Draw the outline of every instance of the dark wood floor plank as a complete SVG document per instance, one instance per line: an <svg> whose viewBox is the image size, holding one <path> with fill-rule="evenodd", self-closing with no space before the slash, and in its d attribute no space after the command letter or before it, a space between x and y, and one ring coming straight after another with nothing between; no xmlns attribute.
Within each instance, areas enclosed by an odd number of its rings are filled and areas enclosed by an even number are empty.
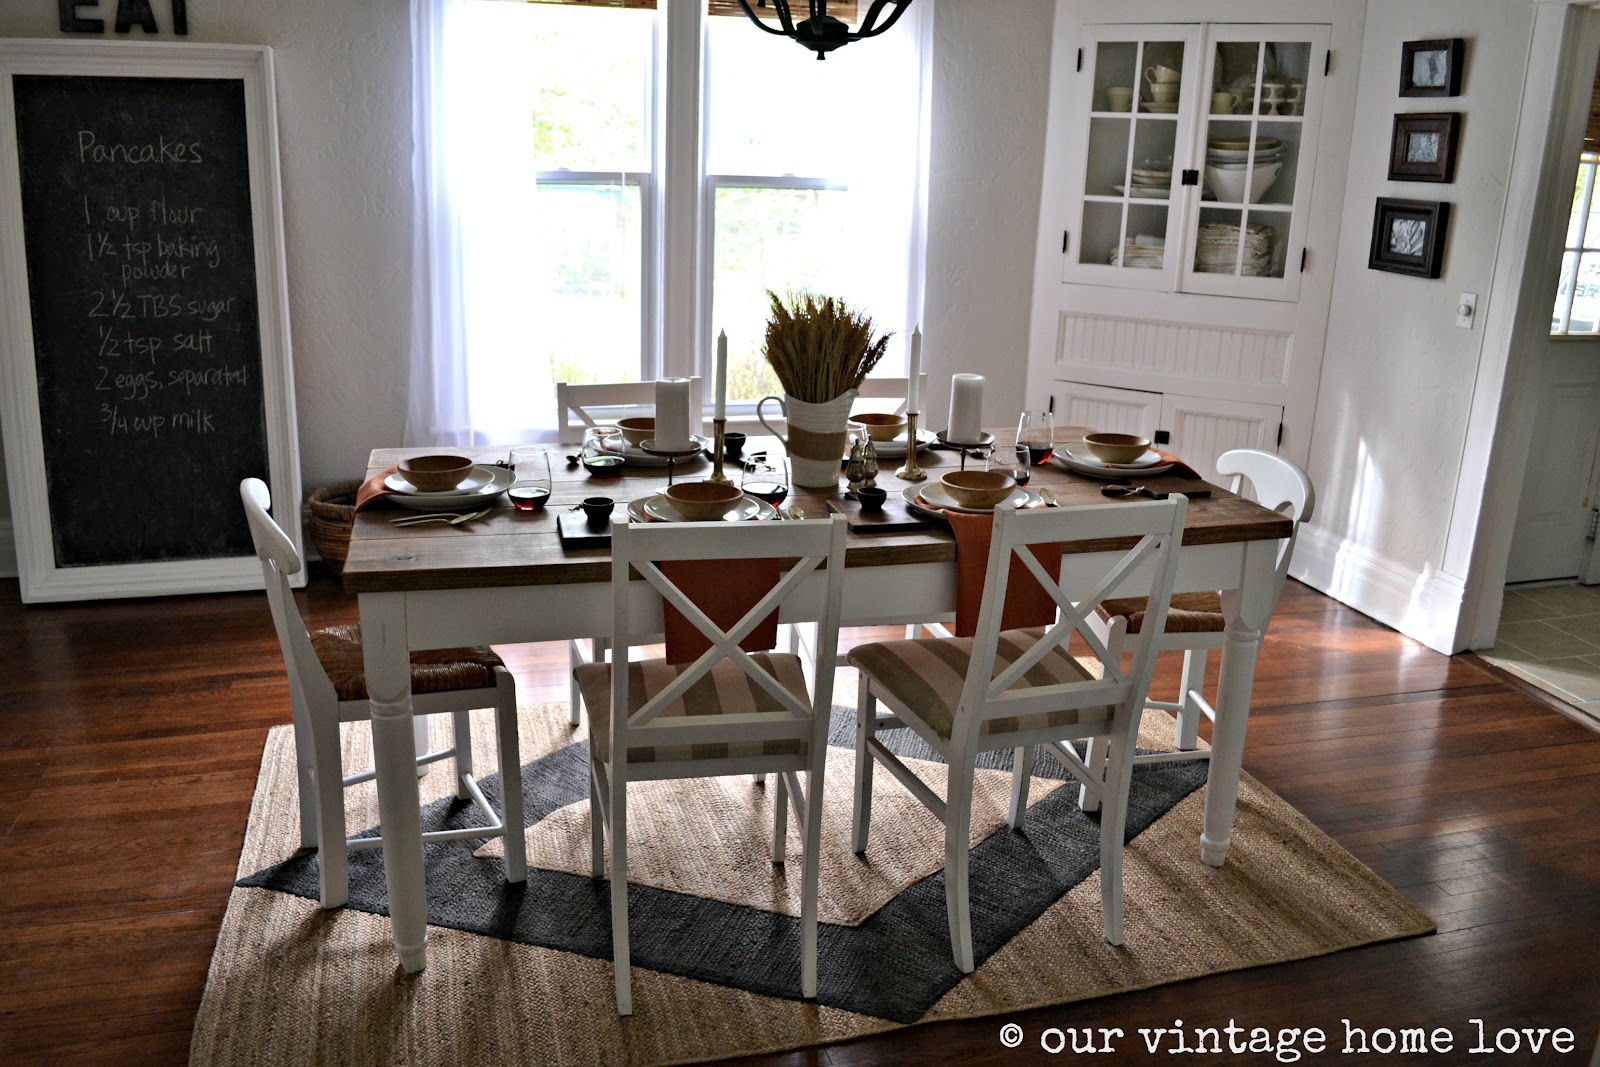
<svg viewBox="0 0 1600 1067"><path fill-rule="evenodd" d="M1122 1026L1126 1055L1094 1057L1098 1063L1178 1062L1143 1053L1136 1031L1184 1020L1197 1025L1319 1026L1342 1039L1342 1026L1449 1026L1460 1038L1474 1016L1498 1026L1571 1026L1584 1056L1546 1062L1584 1063L1600 1026L1600 818L1600 732L1563 715L1469 657L1442 657L1293 581L1287 586L1258 668L1244 765L1439 921L1439 934L1016 1015L920 1027L840 1045L742 1061L760 1067L902 1063L993 1065L1061 1061L1038 1051L1038 1036L1047 1026ZM288 720L288 689L263 599L258 593L22 607L13 582L0 584L0 640L14 684L0 695L0 1063L185 1063L189 1033L235 870L266 731ZM564 643L504 647L524 702L565 701L568 690ZM354 620L354 602L324 573L296 596L315 625ZM1002 1049L997 1035L1003 1022L1016 1022L1028 1036L1020 1050ZM1159 664L1156 689L1176 687L1179 657L1168 655ZM1223 1055L1205 1063L1266 1062ZM1472 1062L1536 1062L1480 1056Z"/></svg>

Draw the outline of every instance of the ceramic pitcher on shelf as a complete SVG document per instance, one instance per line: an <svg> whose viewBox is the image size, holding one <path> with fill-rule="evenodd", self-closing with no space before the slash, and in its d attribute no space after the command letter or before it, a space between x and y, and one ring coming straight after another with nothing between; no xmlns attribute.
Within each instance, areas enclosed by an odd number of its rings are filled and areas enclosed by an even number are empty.
<svg viewBox="0 0 1600 1067"><path fill-rule="evenodd" d="M762 397L757 406L757 418L766 429L783 444L790 458L791 476L795 485L807 488L832 488L838 484L841 463L848 441L847 424L850 411L857 394L856 390L852 389L831 400L820 403L801 401L790 395ZM788 433L780 433L765 417L763 410L768 401L777 402Z"/></svg>

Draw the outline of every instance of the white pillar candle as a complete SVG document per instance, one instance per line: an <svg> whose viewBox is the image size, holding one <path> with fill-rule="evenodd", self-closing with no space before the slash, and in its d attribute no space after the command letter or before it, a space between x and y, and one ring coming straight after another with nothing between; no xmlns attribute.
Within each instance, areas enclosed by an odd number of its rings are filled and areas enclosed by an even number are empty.
<svg viewBox="0 0 1600 1067"><path fill-rule="evenodd" d="M654 446L661 451L678 451L688 449L691 444L689 426L690 380L686 378L667 378L656 381Z"/></svg>
<svg viewBox="0 0 1600 1067"><path fill-rule="evenodd" d="M725 419L726 392L727 388L727 339L725 331L719 333L717 344L715 376L715 398L714 419Z"/></svg>
<svg viewBox="0 0 1600 1067"><path fill-rule="evenodd" d="M969 373L959 373L952 376L952 388L947 436L947 440L957 443L970 444L979 442L981 431L982 394L985 380L983 375Z"/></svg>
<svg viewBox="0 0 1600 1067"><path fill-rule="evenodd" d="M911 342L908 377L907 408L908 413L920 413L920 350L921 342L920 325L913 329Z"/></svg>

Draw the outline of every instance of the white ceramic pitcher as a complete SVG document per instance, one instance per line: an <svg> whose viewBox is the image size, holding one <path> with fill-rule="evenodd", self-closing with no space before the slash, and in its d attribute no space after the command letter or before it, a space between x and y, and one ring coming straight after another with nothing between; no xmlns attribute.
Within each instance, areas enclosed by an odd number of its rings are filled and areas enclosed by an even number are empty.
<svg viewBox="0 0 1600 1067"><path fill-rule="evenodd" d="M857 393L852 389L829 401L821 403L804 402L788 395L763 397L757 404L757 417L766 430L782 442L790 458L791 475L796 486L807 488L832 488L838 484L841 463L848 441L847 427L849 414ZM763 409L768 400L778 402L788 433L780 433L764 416Z"/></svg>

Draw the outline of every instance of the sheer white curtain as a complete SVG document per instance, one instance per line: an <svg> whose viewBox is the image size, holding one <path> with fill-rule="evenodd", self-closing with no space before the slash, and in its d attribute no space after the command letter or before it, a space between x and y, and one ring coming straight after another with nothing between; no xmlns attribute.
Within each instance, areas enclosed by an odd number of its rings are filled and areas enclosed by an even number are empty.
<svg viewBox="0 0 1600 1067"><path fill-rule="evenodd" d="M531 230L531 215L519 209L533 185L535 171L531 138L524 136L530 112L529 79L516 51L516 35L496 33L495 21L515 14L516 5L474 3L469 0L412 0L413 52L413 322L410 357L411 381L406 437L407 443L464 445L553 439L555 431L554 390L549 360L531 340L540 326L527 315L527 262L538 253ZM461 35L470 35L472 49L459 47Z"/></svg>

